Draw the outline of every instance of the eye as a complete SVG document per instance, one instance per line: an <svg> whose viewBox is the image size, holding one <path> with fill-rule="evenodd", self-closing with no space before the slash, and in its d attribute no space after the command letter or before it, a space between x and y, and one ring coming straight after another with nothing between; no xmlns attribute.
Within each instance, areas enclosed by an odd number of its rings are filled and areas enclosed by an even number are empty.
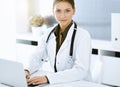
<svg viewBox="0 0 120 87"><path fill-rule="evenodd" d="M70 9L66 9L65 12L70 12L71 10Z"/></svg>
<svg viewBox="0 0 120 87"><path fill-rule="evenodd" d="M62 11L59 9L57 9L56 12L59 13Z"/></svg>

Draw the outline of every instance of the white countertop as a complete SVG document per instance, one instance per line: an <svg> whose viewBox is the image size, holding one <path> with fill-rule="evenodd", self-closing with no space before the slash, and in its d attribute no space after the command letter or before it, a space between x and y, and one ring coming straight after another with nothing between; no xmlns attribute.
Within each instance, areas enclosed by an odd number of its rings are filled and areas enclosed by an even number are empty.
<svg viewBox="0 0 120 87"><path fill-rule="evenodd" d="M120 52L120 46L117 46L119 45L111 41L105 40L100 40L92 39L92 48L100 49L105 50L112 51L116 51ZM16 34L16 39L25 40L34 41L38 41L40 37L38 35L38 37L33 35L30 31L29 33L24 33Z"/></svg>
<svg viewBox="0 0 120 87"><path fill-rule="evenodd" d="M115 43L111 41L103 40L97 40L93 39L92 42L92 48L94 48L102 50L115 51L116 51L120 52L120 45L118 48L118 44Z"/></svg>
<svg viewBox="0 0 120 87"><path fill-rule="evenodd" d="M36 86L39 87L111 87L109 86L101 85L99 84L86 81L77 81L68 83L59 84L55 84L42 86ZM0 84L0 87L9 87L7 86Z"/></svg>

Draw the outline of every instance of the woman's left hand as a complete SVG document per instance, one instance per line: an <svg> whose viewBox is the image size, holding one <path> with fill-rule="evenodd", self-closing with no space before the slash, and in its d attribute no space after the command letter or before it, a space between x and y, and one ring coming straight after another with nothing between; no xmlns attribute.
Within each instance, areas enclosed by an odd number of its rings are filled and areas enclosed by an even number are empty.
<svg viewBox="0 0 120 87"><path fill-rule="evenodd" d="M48 83L48 80L46 76L35 76L31 78L27 81L28 83L28 85L37 85L44 84Z"/></svg>

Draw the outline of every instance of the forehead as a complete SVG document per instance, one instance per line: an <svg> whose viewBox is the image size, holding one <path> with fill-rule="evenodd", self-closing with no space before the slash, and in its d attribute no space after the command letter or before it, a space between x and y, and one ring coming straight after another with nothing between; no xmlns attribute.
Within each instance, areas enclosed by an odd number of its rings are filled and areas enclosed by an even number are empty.
<svg viewBox="0 0 120 87"><path fill-rule="evenodd" d="M57 2L54 6L54 8L62 9L63 8L72 8L72 6L69 2L63 1L59 2Z"/></svg>

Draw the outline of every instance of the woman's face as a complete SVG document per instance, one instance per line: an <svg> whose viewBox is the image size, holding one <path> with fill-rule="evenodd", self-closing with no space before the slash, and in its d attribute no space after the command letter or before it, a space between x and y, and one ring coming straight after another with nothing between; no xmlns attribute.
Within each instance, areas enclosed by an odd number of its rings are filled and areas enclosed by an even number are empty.
<svg viewBox="0 0 120 87"><path fill-rule="evenodd" d="M69 25L70 21L71 22L73 14L74 16L75 10L76 9L73 9L70 3L66 2L62 2L64 1L60 2L59 2L54 5L53 12L55 16L56 20L60 25L62 27L67 27L65 26Z"/></svg>

